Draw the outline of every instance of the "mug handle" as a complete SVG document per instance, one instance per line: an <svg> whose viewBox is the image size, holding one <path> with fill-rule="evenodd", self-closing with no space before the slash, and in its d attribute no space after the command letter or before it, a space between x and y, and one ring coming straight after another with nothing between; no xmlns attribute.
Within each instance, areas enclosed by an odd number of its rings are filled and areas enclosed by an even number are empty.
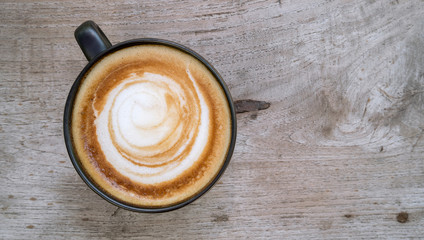
<svg viewBox="0 0 424 240"><path fill-rule="evenodd" d="M95 57L102 52L106 50L112 46L111 43L97 24L90 20L83 23L75 30L74 35L80 47L88 61L92 60Z"/></svg>

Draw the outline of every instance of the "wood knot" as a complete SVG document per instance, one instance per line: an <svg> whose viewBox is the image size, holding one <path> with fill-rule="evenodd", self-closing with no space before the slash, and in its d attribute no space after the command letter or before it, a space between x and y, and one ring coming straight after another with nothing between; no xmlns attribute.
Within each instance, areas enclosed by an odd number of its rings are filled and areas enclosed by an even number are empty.
<svg viewBox="0 0 424 240"><path fill-rule="evenodd" d="M409 214L406 212L400 212L397 216L397 218L396 218L399 223L406 223L408 220Z"/></svg>

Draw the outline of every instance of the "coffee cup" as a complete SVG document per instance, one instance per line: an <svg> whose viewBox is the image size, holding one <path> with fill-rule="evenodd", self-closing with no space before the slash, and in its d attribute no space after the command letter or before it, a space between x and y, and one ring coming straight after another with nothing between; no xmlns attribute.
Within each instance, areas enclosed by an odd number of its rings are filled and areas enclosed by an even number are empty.
<svg viewBox="0 0 424 240"><path fill-rule="evenodd" d="M229 90L217 70L201 56L192 50L180 44L166 40L151 38L135 39L112 45L100 28L92 21L86 21L75 30L76 40L89 62L75 80L67 98L64 114L64 134L66 147L72 163L82 180L95 192L108 202L125 209L140 212L164 212L180 208L194 201L207 192L219 180L229 163L234 149L236 138L236 119L234 106Z"/></svg>

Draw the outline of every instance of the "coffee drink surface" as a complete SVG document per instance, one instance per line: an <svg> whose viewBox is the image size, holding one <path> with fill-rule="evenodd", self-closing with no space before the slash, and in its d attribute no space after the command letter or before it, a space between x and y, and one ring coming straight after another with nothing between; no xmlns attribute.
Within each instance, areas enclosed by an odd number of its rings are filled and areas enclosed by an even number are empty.
<svg viewBox="0 0 424 240"><path fill-rule="evenodd" d="M226 96L219 83L205 66L197 59L179 50L166 46L153 44L128 47L108 55L96 63L86 74L80 86L73 105L71 129L73 145L84 170L91 179L102 189L114 198L138 207L161 207L173 205L191 197L206 187L215 177L225 161L231 138L231 115Z"/></svg>

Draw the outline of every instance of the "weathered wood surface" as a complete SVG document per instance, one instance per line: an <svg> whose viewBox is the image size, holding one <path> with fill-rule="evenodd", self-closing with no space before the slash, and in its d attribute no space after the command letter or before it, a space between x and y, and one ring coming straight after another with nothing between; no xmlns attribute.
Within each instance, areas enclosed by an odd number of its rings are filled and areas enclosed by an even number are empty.
<svg viewBox="0 0 424 240"><path fill-rule="evenodd" d="M412 0L378 0L222 1L155 1L45 1L1 0L0 8L0 239L156 239L162 237L179 239L272 238L280 239L341 238L418 238L424 235L424 2ZM231 164L219 182L210 192L194 203L176 211L160 214L142 214L119 210L96 195L80 179L68 159L62 135L62 117L65 100L72 83L87 62L73 38L73 30L88 18L97 22L113 43L134 38L151 37L170 39L188 46L203 55L219 70L228 84L235 100L252 99L270 102L271 106L265 110L238 114L238 140Z"/></svg>

